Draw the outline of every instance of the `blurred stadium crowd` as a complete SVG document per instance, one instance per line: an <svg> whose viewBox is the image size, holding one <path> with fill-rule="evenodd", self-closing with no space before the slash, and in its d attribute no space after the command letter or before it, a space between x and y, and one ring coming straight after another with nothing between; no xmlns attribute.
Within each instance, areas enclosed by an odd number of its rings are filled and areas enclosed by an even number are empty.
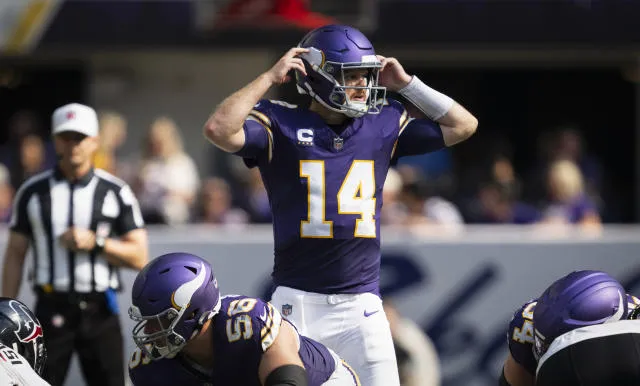
<svg viewBox="0 0 640 386"><path fill-rule="evenodd" d="M579 224L588 226L599 225L606 207L602 195L602 168L597 158L587 152L580 132L570 126L540 135L537 162L526 171L515 170L510 146L498 143L489 154L483 154L484 162L455 168L453 150L447 149L431 154L403 159L389 173L384 189L382 221L385 225L424 225L416 229L456 230L465 224ZM201 175L206 165L199 165L184 151L181 128L169 117L157 117L149 126L137 154L123 154L119 149L127 140L127 118L116 112L105 111L101 113L101 145L95 160L96 167L109 171L125 180L133 187L138 198L147 224L170 224L204 223L228 226L238 226L271 222L269 203L258 169L247 169L237 157L228 157L224 175ZM55 157L48 129L40 124L43 120L32 111L24 110L13 115L5 129L8 139L0 145L0 221L6 222L10 219L12 201L15 191L24 180L54 165ZM211 145L211 153L218 151Z"/></svg>

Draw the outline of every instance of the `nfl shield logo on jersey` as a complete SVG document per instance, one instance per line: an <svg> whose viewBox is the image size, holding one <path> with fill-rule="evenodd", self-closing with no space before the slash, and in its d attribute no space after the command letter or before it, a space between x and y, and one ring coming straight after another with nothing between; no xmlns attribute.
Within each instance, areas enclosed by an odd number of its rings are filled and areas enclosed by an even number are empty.
<svg viewBox="0 0 640 386"><path fill-rule="evenodd" d="M288 304L284 304L282 307L282 315L286 317L287 316L291 315L292 311L292 305Z"/></svg>
<svg viewBox="0 0 640 386"><path fill-rule="evenodd" d="M340 137L335 137L333 141L333 145L335 150L340 150L343 148L344 144L344 139Z"/></svg>

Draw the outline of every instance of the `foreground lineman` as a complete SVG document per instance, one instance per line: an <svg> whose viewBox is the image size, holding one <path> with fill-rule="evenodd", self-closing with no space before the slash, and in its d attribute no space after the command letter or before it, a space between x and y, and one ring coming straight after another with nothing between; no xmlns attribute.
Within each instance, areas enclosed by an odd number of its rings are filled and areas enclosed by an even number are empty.
<svg viewBox="0 0 640 386"><path fill-rule="evenodd" d="M464 141L476 131L477 119L451 98L427 86L416 77L408 75L397 60L376 55L372 44L360 31L348 26L330 25L313 30L304 37L297 47L291 49L269 70L223 101L205 124L204 135L219 148L244 158L247 165L259 167L269 198L274 222L275 263L272 275L276 288L271 301L302 333L334 349L353 366L365 384L371 386L398 386L399 379L391 335L379 295L380 265L380 212L382 205L382 189L389 167L399 157L430 152ZM308 109L281 102L262 99L271 87L286 82L292 69L295 73L298 91L313 98ZM401 102L384 98L387 90L397 92L426 116L422 119L412 119Z"/></svg>
<svg viewBox="0 0 640 386"><path fill-rule="evenodd" d="M258 299L238 295L220 296L217 281L210 264L198 256L185 253L171 253L154 259L137 276L132 291L132 305L129 312L131 318L138 322L133 331L133 337L138 347L130 359L129 370L132 382L138 386L181 385L294 386L360 386L358 378L348 365L329 349L314 341L298 334L294 327L270 304Z"/></svg>
<svg viewBox="0 0 640 386"><path fill-rule="evenodd" d="M535 385L546 386L581 386L600 385L615 386L640 385L640 321L636 320L639 300L626 293L621 284L605 272L585 270L573 272L559 279L546 289L540 297L525 304L516 312L510 324L508 336L509 354L505 362L500 385L523 386Z"/></svg>

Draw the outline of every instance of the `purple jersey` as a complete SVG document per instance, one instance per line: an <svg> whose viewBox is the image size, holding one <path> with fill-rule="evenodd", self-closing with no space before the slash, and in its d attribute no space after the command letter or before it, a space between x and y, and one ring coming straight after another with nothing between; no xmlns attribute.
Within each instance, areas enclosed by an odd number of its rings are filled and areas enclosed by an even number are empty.
<svg viewBox="0 0 640 386"><path fill-rule="evenodd" d="M280 326L283 320L279 312L270 304L259 299L235 295L222 297L221 311L212 319L215 364L213 369L205 369L180 354L173 358L166 358L151 362L139 349L134 352L129 363L130 378L135 386L145 385L154 386L160 384L180 385L184 386L209 385L216 386L221 385L260 386L258 370L263 353L272 345L279 333ZM300 336L300 348L298 352L307 372L309 386L319 386L328 380L335 369L335 360L326 347L308 338Z"/></svg>
<svg viewBox="0 0 640 386"><path fill-rule="evenodd" d="M348 120L338 129L331 127L315 112L277 101L260 100L244 124L246 144L237 154L245 158L246 165L259 167L268 194L273 217L275 251L274 280L276 284L311 292L328 293L348 293L377 292L379 284L380 234L380 210L382 206L382 189L390 165L397 157L425 153L445 147L439 124L429 120L411 119L402 104L393 100L386 101L381 113Z"/></svg>
<svg viewBox="0 0 640 386"><path fill-rule="evenodd" d="M538 299L533 299L525 304L516 311L510 323L508 333L508 344L510 352L515 361L525 368L532 375L536 374L537 361L534 355L534 337L533 316ZM627 294L628 306L628 312L633 311L640 303L639 299L631 295Z"/></svg>

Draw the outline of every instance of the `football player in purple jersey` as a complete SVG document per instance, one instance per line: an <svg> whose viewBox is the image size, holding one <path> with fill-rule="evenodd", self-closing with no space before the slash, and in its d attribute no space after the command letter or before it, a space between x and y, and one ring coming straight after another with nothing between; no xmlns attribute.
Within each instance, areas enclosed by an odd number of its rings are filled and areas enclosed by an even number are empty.
<svg viewBox="0 0 640 386"><path fill-rule="evenodd" d="M416 77L407 74L397 59L377 55L370 41L358 30L349 26L329 25L311 31L270 69L224 100L216 109L204 126L204 135L220 149L243 157L247 166L258 166L268 194L273 217L275 260L272 276L276 287L271 302L286 314L301 332L334 349L354 366L365 385L399 385L397 368L390 331L379 294L380 266L380 212L382 205L382 190L388 169L399 157L426 153L459 143L472 135L477 128L477 119L453 99L429 87ZM293 70L299 93L310 95L312 100L308 109L281 102L262 99L270 88L288 81ZM386 90L397 92L424 114L422 119L412 118L403 104L386 96Z"/></svg>
<svg viewBox="0 0 640 386"><path fill-rule="evenodd" d="M565 371L578 376L589 366L594 370L593 361L600 364L594 367L600 372L597 377L583 376L583 385L600 384L615 385L605 380L612 373L621 373L629 363L619 360L615 364L609 363L603 347L612 345L621 355L626 348L622 347L617 340L620 337L627 340L626 334L633 333L640 337L640 322L633 320L640 301L635 297L626 293L621 284L605 272L588 270L573 272L561 278L548 287L539 298L531 300L518 309L510 323L507 337L508 341L509 353L505 362L499 385L504 386L531 386L539 382L539 367L546 357L559 351L551 345L560 345L564 348L573 345L570 350L561 355L573 355L575 363L567 363L554 370L555 376L565 377L561 384L568 386L573 385ZM635 356L628 356L632 367L640 371L640 364ZM586 346L579 347L576 343L587 344L600 347L595 351ZM592 353L585 358L582 353L586 350ZM634 343L631 351L638 351ZM585 378L592 378L590 383ZM583 360L577 361L580 356Z"/></svg>
<svg viewBox="0 0 640 386"><path fill-rule="evenodd" d="M133 330L133 338L138 347L132 355L129 364L130 378L135 386L179 385L183 386L200 385L277 386L360 386L358 377L338 355L321 344L303 336L270 304L259 299L238 295L221 296L215 275L210 264L200 257L186 253L170 253L152 260L137 276L132 289L132 303L128 315L137 323Z"/></svg>

